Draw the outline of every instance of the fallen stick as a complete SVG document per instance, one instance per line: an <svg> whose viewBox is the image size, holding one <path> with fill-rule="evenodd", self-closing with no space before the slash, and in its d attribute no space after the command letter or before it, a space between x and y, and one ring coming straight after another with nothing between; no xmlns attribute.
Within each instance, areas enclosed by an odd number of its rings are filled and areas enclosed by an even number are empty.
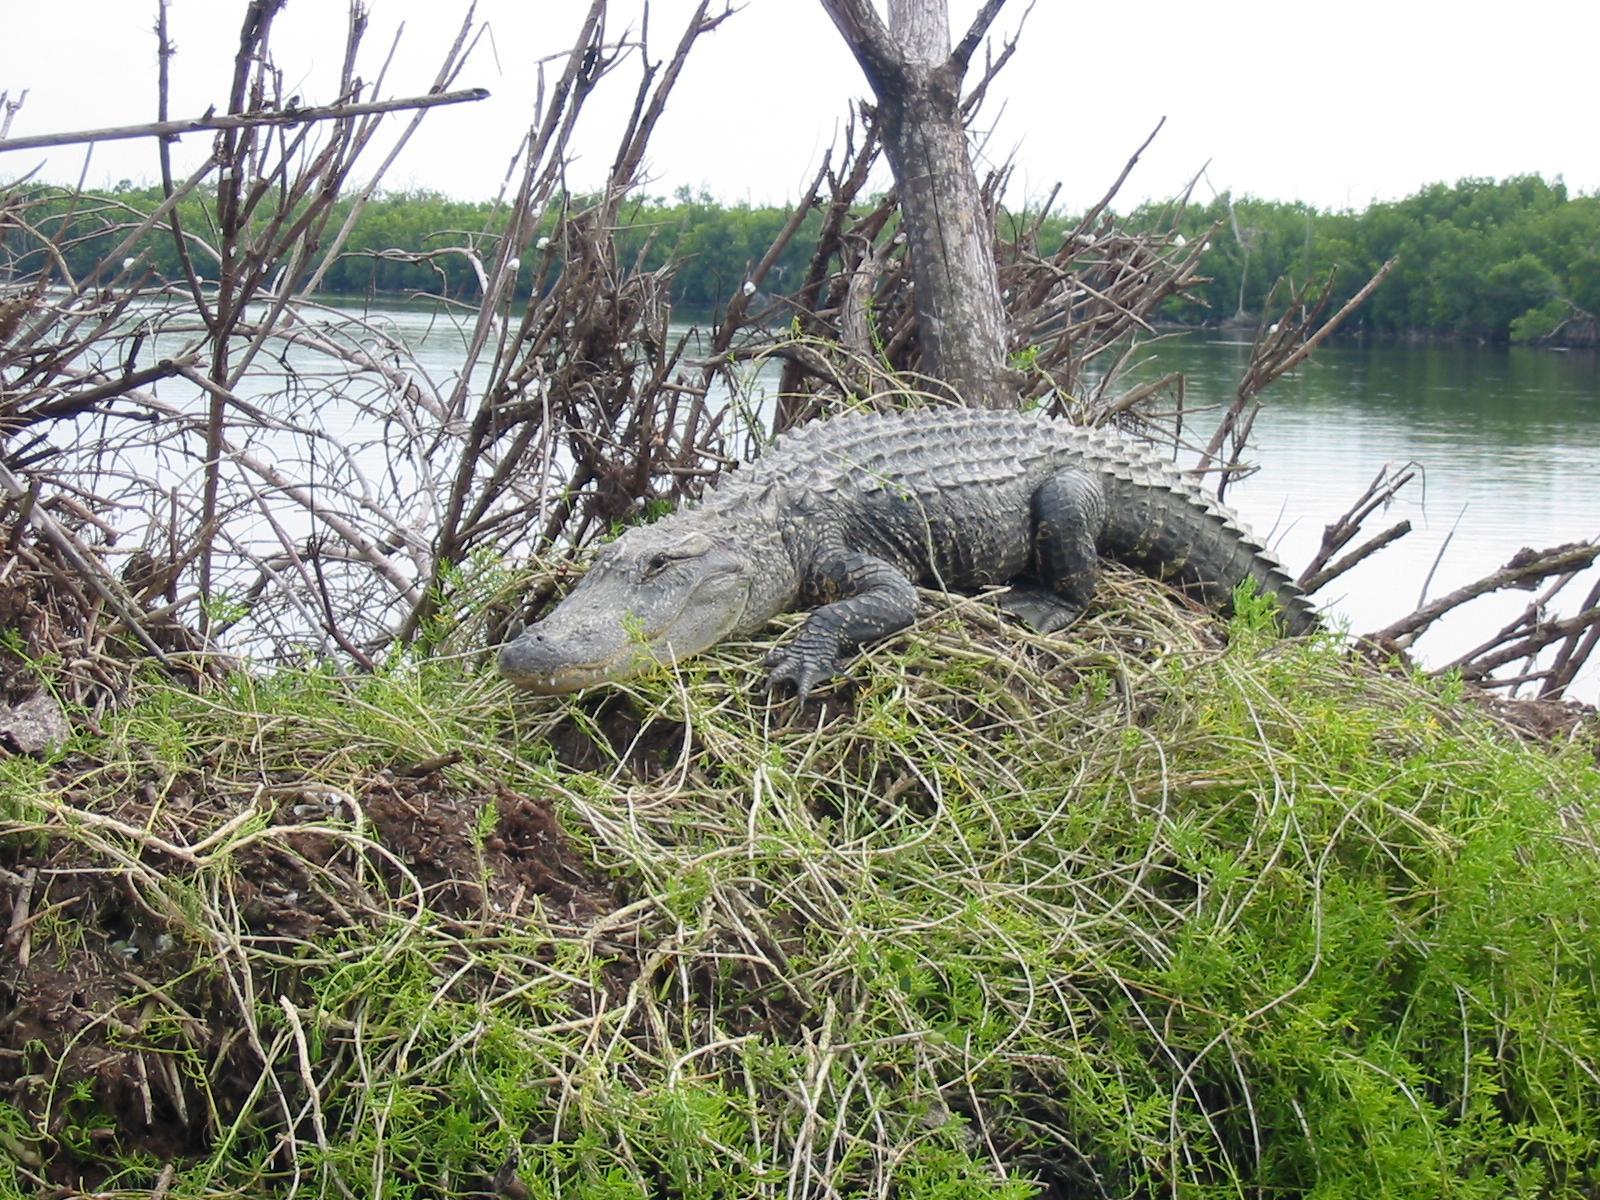
<svg viewBox="0 0 1600 1200"><path fill-rule="evenodd" d="M1450 610L1479 596L1513 586L1528 586L1532 581L1554 574L1584 569L1591 565L1600 554L1600 543L1574 543L1551 548L1541 552L1526 550L1519 552L1505 566L1478 580L1455 590L1386 627L1367 636L1378 643L1393 643L1402 649L1411 644L1420 632Z"/></svg>
<svg viewBox="0 0 1600 1200"><path fill-rule="evenodd" d="M417 97L360 103L218 115L207 114L197 118L61 133L26 136L0 140L0 152L149 137L170 137L188 133L236 129L258 126L290 126L334 119L476 101L488 98L489 91L481 87Z"/></svg>

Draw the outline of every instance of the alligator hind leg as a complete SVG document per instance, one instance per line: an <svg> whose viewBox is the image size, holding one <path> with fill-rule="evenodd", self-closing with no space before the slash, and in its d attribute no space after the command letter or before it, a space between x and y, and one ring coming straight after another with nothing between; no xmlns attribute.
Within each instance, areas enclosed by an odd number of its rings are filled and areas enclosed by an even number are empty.
<svg viewBox="0 0 1600 1200"><path fill-rule="evenodd" d="M1036 489L1031 501L1033 571L1038 584L1015 586L1000 598L999 605L1039 632L1050 633L1066 628L1080 617L1095 592L1098 570L1097 540L1106 520L1106 499L1098 479L1092 473L1076 470L1062 470Z"/></svg>

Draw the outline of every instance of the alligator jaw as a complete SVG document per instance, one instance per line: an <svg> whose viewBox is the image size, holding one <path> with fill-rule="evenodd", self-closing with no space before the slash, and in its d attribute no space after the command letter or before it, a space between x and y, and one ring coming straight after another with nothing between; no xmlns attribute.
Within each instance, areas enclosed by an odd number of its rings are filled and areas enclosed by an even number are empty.
<svg viewBox="0 0 1600 1200"><path fill-rule="evenodd" d="M565 694L598 684L630 679L657 665L672 665L717 644L749 619L753 568L750 559L669 519L655 526L632 529L606 548L586 576L551 614L499 649L499 672L513 684L539 694Z"/></svg>
<svg viewBox="0 0 1600 1200"><path fill-rule="evenodd" d="M641 672L654 659L641 644L626 644L608 657L587 661L556 662L543 650L538 633L531 631L501 647L497 660L500 673L510 682L523 689L539 695L555 695L571 693L596 684L627 678Z"/></svg>

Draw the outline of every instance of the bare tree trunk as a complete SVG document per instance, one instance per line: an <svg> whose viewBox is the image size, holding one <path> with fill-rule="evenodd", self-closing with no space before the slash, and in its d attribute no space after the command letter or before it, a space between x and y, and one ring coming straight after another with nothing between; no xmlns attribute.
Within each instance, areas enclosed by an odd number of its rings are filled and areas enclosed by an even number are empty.
<svg viewBox="0 0 1600 1200"><path fill-rule="evenodd" d="M995 265L992 215L984 206L969 154L960 103L962 82L970 57L1005 0L987 0L962 41L952 50L946 0L889 0L887 28L867 0L820 0L863 69L878 103L876 128L896 180L912 264L915 308L925 373L973 407L1012 407L1019 399L1005 379L1006 330Z"/></svg>

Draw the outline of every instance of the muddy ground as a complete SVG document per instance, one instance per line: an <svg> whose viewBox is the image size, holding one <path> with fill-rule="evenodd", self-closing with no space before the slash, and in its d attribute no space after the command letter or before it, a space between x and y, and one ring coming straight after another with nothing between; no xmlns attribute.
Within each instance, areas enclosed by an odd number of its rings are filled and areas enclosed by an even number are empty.
<svg viewBox="0 0 1600 1200"><path fill-rule="evenodd" d="M0 962L0 1093L50 1134L45 1143L0 1145L64 1194L105 1181L110 1160L142 1154L163 1162L204 1155L214 1131L195 1088L172 1070L149 1031L156 1020L179 1026L175 1038L209 1064L209 1091L222 1113L245 1102L262 1065L241 1033L240 1004L222 974L195 971L195 952L170 914L152 908L149 893L81 840L12 837L0 842L0 930L6 930ZM469 924L508 921L538 905L551 924L583 929L618 905L610 886L575 852L544 799L505 791L488 798L451 787L438 772L415 779L379 774L354 796L314 788L285 788L269 820L282 827L330 816L330 808L354 803L381 851L365 854L361 871L348 845L315 830L255 842L241 851L231 873L241 937L254 945L294 945L327 937L352 924L383 919L382 891L401 901L420 883L433 911ZM213 827L239 799L231 786L214 795L205 777L167 787L161 806L185 805L197 831ZM128 828L159 827L151 779L130 779L114 814ZM153 849L141 855L143 868L183 876L187 865ZM72 796L75 780L100 765L77 761L59 771L60 795ZM267 982L292 998L301 989L292 969ZM487 834L480 823L485 801L493 801L495 820Z"/></svg>

